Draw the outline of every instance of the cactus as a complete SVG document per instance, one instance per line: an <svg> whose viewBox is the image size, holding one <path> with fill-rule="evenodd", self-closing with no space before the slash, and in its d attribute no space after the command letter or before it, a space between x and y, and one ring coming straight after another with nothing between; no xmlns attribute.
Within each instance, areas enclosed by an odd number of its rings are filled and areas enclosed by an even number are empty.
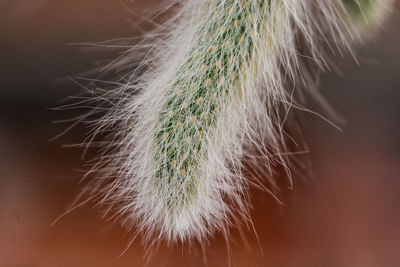
<svg viewBox="0 0 400 267"><path fill-rule="evenodd" d="M281 165L289 172L291 168L287 155L287 138L284 128L284 123L295 124L294 120L287 122L289 109L302 103L300 99L294 101L290 84L297 87L307 87L306 70L300 68L308 58L317 66L322 68L329 67L322 47L324 42L334 42L336 46L351 49L351 39L358 28L351 23L364 13L374 17L372 10L379 1L334 0L330 1L296 0L190 0L183 2L174 17L154 32L148 34L140 45L132 48L113 65L119 68L130 64L136 59L134 54L143 50L147 53L141 65L120 81L116 88L100 97L114 103L109 112L95 123L96 132L110 132L109 148L93 169L99 176L88 185L87 190L105 204L115 207L124 224L135 227L148 239L155 236L168 242L184 241L194 239L203 240L218 230L227 234L231 224L248 219L248 187L252 184L264 184L274 180L269 164ZM260 162L254 155L261 155L261 162L266 162L261 175L256 182L244 176L244 162Z"/></svg>

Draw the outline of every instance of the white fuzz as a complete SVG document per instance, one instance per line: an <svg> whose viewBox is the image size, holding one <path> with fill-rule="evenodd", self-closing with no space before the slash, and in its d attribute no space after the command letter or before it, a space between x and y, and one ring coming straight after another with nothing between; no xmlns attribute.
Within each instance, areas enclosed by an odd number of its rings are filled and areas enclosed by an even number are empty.
<svg viewBox="0 0 400 267"><path fill-rule="evenodd" d="M108 148L93 169L97 177L87 188L100 202L114 208L124 224L136 227L145 238L170 242L198 239L202 241L217 230L227 234L230 225L241 219L248 220L248 187L252 184L263 186L273 183L273 166L281 165L290 174L287 143L290 138L285 130L290 107L301 105L293 99L293 88L307 87L306 68L310 63L322 68L328 67L322 47L326 45L340 49L349 49L351 40L358 34L357 26L350 17L356 11L353 4L360 5L365 1L333 0L188 0L182 1L174 17L154 32L149 33L139 45L133 47L114 63L117 69L128 68L134 64L138 54L146 53L138 67L131 71L118 82L117 88L106 92L99 98L113 103L107 114L95 123L94 133L111 132L108 139ZM369 6L356 16L374 17ZM245 166L251 166L250 171L252 178L244 177ZM171 6L176 2L167 2Z"/></svg>

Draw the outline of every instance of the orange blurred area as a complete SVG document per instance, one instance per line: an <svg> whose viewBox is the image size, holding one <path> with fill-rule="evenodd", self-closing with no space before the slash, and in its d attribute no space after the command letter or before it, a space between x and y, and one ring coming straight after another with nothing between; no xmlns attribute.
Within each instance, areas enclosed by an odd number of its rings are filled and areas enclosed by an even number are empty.
<svg viewBox="0 0 400 267"><path fill-rule="evenodd" d="M69 124L55 124L51 122L77 115L72 111L53 111L48 108L59 106L58 100L78 92L79 88L71 82L59 81L66 77L90 69L94 62L110 55L102 52L86 53L67 43L83 43L137 35L140 31L135 22L136 17L127 8L138 11L154 6L158 1L137 0L130 3L117 1L6 0L0 3L1 30L0 93L0 266L146 266L145 250L139 238L121 255L131 241L132 233L126 232L116 223L101 218L100 210L87 205L73 211L60 219L54 226L50 226L70 205L79 192L83 165L80 148L63 148L64 144L82 142L87 130L81 125L52 142L48 141L65 129ZM197 245L169 248L162 246L155 251L147 266L245 266L269 266L308 267L313 266L354 267L393 267L400 266L400 128L400 33L400 23L396 9L383 31L358 51L359 66L351 59L336 58L339 72L323 74L321 78L321 92L346 120L339 132L321 119L310 114L305 114L304 135L310 146L314 177L306 180L297 179L295 189L282 188L284 205L280 205L267 193L253 192L252 196L254 229L244 229L241 236L234 228L229 247L220 235L209 241L205 255Z"/></svg>

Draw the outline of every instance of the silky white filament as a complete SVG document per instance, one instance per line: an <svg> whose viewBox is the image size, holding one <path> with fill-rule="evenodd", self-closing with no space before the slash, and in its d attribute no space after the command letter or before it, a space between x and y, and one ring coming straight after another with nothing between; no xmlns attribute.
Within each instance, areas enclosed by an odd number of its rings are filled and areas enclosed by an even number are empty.
<svg viewBox="0 0 400 267"><path fill-rule="evenodd" d="M325 52L326 48L351 50L351 43L364 35L366 27L381 20L384 8L390 1L364 0L187 0L167 2L166 6L180 5L171 20L146 35L140 44L132 47L112 64L117 69L130 68L145 51L138 67L123 77L114 89L103 93L94 100L113 104L104 116L94 123L94 133L108 133L107 148L92 170L97 176L87 185L87 190L102 203L113 209L125 225L136 228L145 238L170 242L196 239L202 241L218 230L227 234L230 225L242 220L248 220L248 188L251 184L268 186L273 183L273 166L279 165L290 172L287 143L290 138L285 129L295 123L288 113L293 106L300 107L303 101L294 98L293 90L308 87L307 68L310 64L323 69L329 68ZM244 176L246 165L252 166L253 179Z"/></svg>

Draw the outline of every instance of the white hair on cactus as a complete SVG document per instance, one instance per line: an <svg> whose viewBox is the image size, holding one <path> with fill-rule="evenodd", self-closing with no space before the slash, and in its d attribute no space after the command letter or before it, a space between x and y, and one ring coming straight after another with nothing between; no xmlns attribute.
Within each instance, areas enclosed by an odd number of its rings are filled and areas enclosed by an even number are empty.
<svg viewBox="0 0 400 267"><path fill-rule="evenodd" d="M117 87L94 100L114 103L106 115L94 123L94 134L111 132L107 149L92 170L98 175L86 188L101 203L117 209L116 213L128 227L136 226L146 239L163 240L170 242L196 239L203 240L218 230L227 234L230 225L241 219L248 220L248 188L250 184L264 184L273 178L251 181L243 176L244 162L251 164L259 161L258 154L269 163L260 171L272 172L269 164L278 164L290 171L287 155L286 142L288 138L283 126L290 108L301 103L294 103L288 84L307 86L307 81L299 68L307 58L322 68L328 67L322 48L324 42L339 48L351 49L350 42L357 29L350 21L347 1L285 0L189 0L185 1L169 1L166 6L181 2L181 6L171 19L154 31L147 34L139 45L132 47L112 64L116 68L130 68L142 51L146 53L138 67L120 80ZM298 50L302 42L302 55Z"/></svg>

